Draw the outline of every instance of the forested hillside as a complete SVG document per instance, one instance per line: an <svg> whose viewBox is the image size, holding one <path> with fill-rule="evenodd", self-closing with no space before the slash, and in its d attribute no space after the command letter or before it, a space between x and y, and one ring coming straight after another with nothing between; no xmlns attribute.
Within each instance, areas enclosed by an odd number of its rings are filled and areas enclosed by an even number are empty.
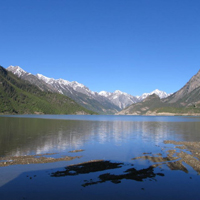
<svg viewBox="0 0 200 200"><path fill-rule="evenodd" d="M0 65L0 113L3 114L61 114L94 114L94 112L88 110L79 105L71 99L63 95L55 93L42 91L36 86L32 85L28 82L20 79L12 73L8 71Z"/></svg>

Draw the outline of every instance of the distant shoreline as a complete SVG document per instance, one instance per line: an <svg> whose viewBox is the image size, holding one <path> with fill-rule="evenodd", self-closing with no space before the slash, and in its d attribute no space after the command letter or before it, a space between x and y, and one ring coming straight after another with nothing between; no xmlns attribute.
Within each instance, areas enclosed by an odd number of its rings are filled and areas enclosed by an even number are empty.
<svg viewBox="0 0 200 200"><path fill-rule="evenodd" d="M165 112L159 113L155 113L151 112L153 113L143 114L143 115L135 113L131 114L117 114L117 113L114 115L125 115L129 116L127 115L132 116L200 116L200 113L190 113L192 114L186 113L169 113Z"/></svg>

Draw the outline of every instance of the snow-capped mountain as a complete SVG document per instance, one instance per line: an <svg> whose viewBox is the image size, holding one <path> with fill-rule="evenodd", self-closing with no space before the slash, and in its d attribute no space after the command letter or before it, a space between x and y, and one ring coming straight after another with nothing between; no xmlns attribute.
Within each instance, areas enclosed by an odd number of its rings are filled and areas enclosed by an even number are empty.
<svg viewBox="0 0 200 200"><path fill-rule="evenodd" d="M57 90L53 88L50 84L46 84L44 81L40 80L35 76L32 74L25 71L21 68L18 66L12 66L12 65L8 67L7 70L10 71L14 74L22 79L23 79L30 82L30 83L35 85L43 91L58 92Z"/></svg>
<svg viewBox="0 0 200 200"><path fill-rule="evenodd" d="M143 93L141 96L137 97L139 101L141 101L145 99L149 96L153 94L155 94L159 96L161 100L162 99L167 97L172 94L167 94L166 92L158 90L157 88L156 90L155 90L150 93Z"/></svg>
<svg viewBox="0 0 200 200"><path fill-rule="evenodd" d="M96 92L91 91L89 88L82 84L77 82L78 81L72 81L72 82L62 79L57 79L49 78L43 75L39 74L35 75L39 80L43 80L45 83L49 84L54 88L60 93L65 95L71 98L81 105L87 108L96 112L103 113L110 113L110 114L114 113L119 110L120 110L120 108L113 104L106 98L101 96Z"/></svg>
<svg viewBox="0 0 200 200"><path fill-rule="evenodd" d="M12 73L18 76L19 77L25 75L27 72L23 70L23 69L18 66L12 66L12 65L8 67L7 70L12 71Z"/></svg>
<svg viewBox="0 0 200 200"><path fill-rule="evenodd" d="M39 87L40 89L44 91L57 92L67 96L71 98L81 105L88 109L92 110L99 113L109 113L111 114L123 109L132 104L139 102L143 100L147 97L152 94L157 94L160 98L164 98L170 95L165 92L161 91L157 89L150 93L145 93L141 96L136 97L121 91L117 90L114 93L105 91L97 92L92 91L84 85L75 81L70 82L70 81L62 79L56 79L47 77L41 74L34 75L25 71L18 66L10 66L6 69L19 77L30 82L30 83L35 85Z"/></svg>
<svg viewBox="0 0 200 200"><path fill-rule="evenodd" d="M77 82L78 81L72 81L72 82L62 79L57 79L49 78L43 75L39 74L37 74L36 77L41 80L42 80L48 84L52 85L55 88L62 94L65 94L66 90L68 90L72 93L73 92L72 89L77 92L79 92L85 94L89 96L93 96L96 93L90 90L89 89L89 88L82 84Z"/></svg>
<svg viewBox="0 0 200 200"><path fill-rule="evenodd" d="M121 109L123 109L128 106L139 101L137 98L131 95L124 92L122 92L118 90L116 90L116 91L112 93L110 92L103 91L99 92L99 95L103 96L109 99L110 101Z"/></svg>
<svg viewBox="0 0 200 200"><path fill-rule="evenodd" d="M117 90L113 93L104 91L99 92L99 95L103 96L107 98L113 103L122 109L123 109L132 104L139 102L143 100L149 96L153 94L154 94L158 95L161 99L164 98L165 98L172 94L168 94L165 92L157 89L149 93L145 93L140 96L133 96L124 92Z"/></svg>
<svg viewBox="0 0 200 200"><path fill-rule="evenodd" d="M34 75L30 73L25 72L24 70L19 67L9 66L6 70L10 71L22 79L23 79L39 87L41 90L60 93L67 96L71 98L84 107L95 112L103 114L112 114L117 112L121 109L120 108L112 103L109 99L103 97L96 92L89 90L89 88L82 84L75 81L71 82L63 79L59 79L49 78L41 74Z"/></svg>

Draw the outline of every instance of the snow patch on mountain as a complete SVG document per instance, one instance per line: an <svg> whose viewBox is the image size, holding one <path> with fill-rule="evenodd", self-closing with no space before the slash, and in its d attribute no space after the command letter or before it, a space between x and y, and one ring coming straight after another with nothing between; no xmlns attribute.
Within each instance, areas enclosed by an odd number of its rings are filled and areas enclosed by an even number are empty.
<svg viewBox="0 0 200 200"><path fill-rule="evenodd" d="M66 89L72 93L72 89L76 91L87 95L91 97L92 95L96 95L94 94L96 93L90 90L89 89L89 88L82 84L77 82L78 81L72 81L72 82L59 78L61 79L57 79L49 78L41 74L36 74L37 78L42 80L51 85L55 88L57 88L59 92L63 94L63 91L61 90L66 90Z"/></svg>
<svg viewBox="0 0 200 200"><path fill-rule="evenodd" d="M12 66L12 65L8 67L7 70L12 72L14 74L18 76L19 77L27 73L27 72L23 70L23 69L18 66Z"/></svg>
<svg viewBox="0 0 200 200"><path fill-rule="evenodd" d="M52 84L55 80L55 79L47 77L41 74L36 74L36 77L41 80L42 80L47 83L50 84Z"/></svg>
<svg viewBox="0 0 200 200"><path fill-rule="evenodd" d="M74 81L69 84L76 90L79 86L79 88L84 88L85 86L84 85L77 82L78 81Z"/></svg>
<svg viewBox="0 0 200 200"><path fill-rule="evenodd" d="M106 97L110 96L112 93L104 91L102 91L98 93L100 95Z"/></svg>
<svg viewBox="0 0 200 200"><path fill-rule="evenodd" d="M62 79L58 79L57 81L59 84L66 85L70 85L70 82L66 80Z"/></svg>
<svg viewBox="0 0 200 200"><path fill-rule="evenodd" d="M134 103L138 102L138 99L135 97L131 95L126 93L119 90L114 91L113 93L104 91L99 92L98 94L105 97L106 98L110 100L110 101L121 109L123 109L128 106Z"/></svg>
<svg viewBox="0 0 200 200"><path fill-rule="evenodd" d="M140 96L137 98L141 101L144 100L144 99L153 94L159 95L158 96L162 99L167 97L172 94L167 94L166 92L158 90L157 88L156 90L155 90L150 93L144 93Z"/></svg>

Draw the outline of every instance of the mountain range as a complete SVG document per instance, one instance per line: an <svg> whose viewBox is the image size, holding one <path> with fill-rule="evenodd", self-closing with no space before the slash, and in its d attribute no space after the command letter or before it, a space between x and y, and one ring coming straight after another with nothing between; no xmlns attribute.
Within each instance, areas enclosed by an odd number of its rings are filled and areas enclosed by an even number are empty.
<svg viewBox="0 0 200 200"><path fill-rule="evenodd" d="M78 104L73 100L68 97L58 93L49 91L42 91L39 87L19 78L18 77L1 66L0 67L0 113L3 114L97 114L93 112L86 109ZM43 83L38 83L38 84L43 86ZM21 70L20 73L25 74ZM33 76L31 80L35 79ZM49 88L48 84L46 87Z"/></svg>
<svg viewBox="0 0 200 200"><path fill-rule="evenodd" d="M10 66L6 69L11 72L20 78L25 80L35 85L43 91L47 91L55 93L59 93L69 97L85 108L91 110L100 114L113 114L118 112L133 104L140 102L149 96L153 94L157 95L162 99L167 97L171 94L161 91L157 89L150 93L145 93L140 96L133 96L124 92L117 90L113 93L104 91L98 92L91 91L89 88L82 84L75 81L70 82L69 80L49 78L41 74L34 75L25 71L18 66Z"/></svg>
<svg viewBox="0 0 200 200"><path fill-rule="evenodd" d="M154 94L151 95L142 101L131 105L118 113L120 115L200 115L200 69L197 74L192 77L181 89L169 96L165 98L161 99L158 95Z"/></svg>

